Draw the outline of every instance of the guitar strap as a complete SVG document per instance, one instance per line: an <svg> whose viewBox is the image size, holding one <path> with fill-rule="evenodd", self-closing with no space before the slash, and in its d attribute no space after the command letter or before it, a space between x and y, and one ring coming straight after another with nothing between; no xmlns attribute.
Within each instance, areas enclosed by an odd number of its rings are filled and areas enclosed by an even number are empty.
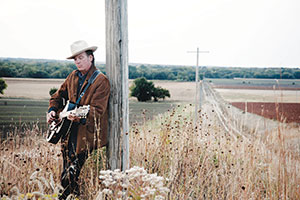
<svg viewBox="0 0 300 200"><path fill-rule="evenodd" d="M92 84L100 73L100 72L98 69L95 71L94 72L90 78L89 77L88 83L80 95L76 102L76 106L77 104L78 106L81 99L90 85Z"/></svg>
<svg viewBox="0 0 300 200"><path fill-rule="evenodd" d="M98 70L94 71L94 72L90 78L89 77L88 83L80 95L75 104L76 105L72 104L75 106L79 105L79 103L81 99L90 85L92 84L100 73L100 70L96 69ZM64 137L64 138L68 138L70 133L71 128L73 121L69 122L71 123Z"/></svg>

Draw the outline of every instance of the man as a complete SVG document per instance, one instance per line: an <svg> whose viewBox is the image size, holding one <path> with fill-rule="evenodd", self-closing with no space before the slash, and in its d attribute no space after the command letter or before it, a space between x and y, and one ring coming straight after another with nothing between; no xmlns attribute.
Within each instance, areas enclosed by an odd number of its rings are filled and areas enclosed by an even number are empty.
<svg viewBox="0 0 300 200"><path fill-rule="evenodd" d="M100 73L92 84L87 89L85 93L80 100L79 105L90 105L90 109L86 119L80 119L73 115L67 116L68 120L72 121L71 131L61 140L63 159L63 171L61 177L61 183L64 189L59 199L65 199L70 194L79 195L79 191L78 178L82 167L90 152L95 149L107 145L107 132L108 118L107 107L110 90L110 85L108 80L104 74ZM98 48L95 46L90 46L83 40L74 42L71 46L71 51L72 55L66 59L74 59L77 69L70 73L59 89L52 96L50 100L47 118L48 124L57 119L57 112L63 109L63 99L75 103L84 89L88 85L88 81L94 72L97 70L94 64L94 57L93 53Z"/></svg>

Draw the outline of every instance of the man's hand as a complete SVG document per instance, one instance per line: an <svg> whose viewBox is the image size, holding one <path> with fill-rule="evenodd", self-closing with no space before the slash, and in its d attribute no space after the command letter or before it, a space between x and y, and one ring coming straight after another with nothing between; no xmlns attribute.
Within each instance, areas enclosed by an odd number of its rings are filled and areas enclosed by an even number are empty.
<svg viewBox="0 0 300 200"><path fill-rule="evenodd" d="M52 111L48 113L47 116L47 122L50 124L52 121L57 120L57 116L56 118L57 115L55 111Z"/></svg>
<svg viewBox="0 0 300 200"><path fill-rule="evenodd" d="M68 121L69 120L75 122L80 122L80 118L75 116L76 115L70 114L67 116Z"/></svg>

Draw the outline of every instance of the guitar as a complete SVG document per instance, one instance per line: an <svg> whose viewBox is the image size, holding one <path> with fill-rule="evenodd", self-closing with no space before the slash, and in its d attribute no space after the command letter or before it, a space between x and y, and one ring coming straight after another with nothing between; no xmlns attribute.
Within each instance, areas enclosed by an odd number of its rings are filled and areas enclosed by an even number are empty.
<svg viewBox="0 0 300 200"><path fill-rule="evenodd" d="M67 101L67 103L63 110L59 113L58 118L51 123L47 132L47 135L46 140L51 143L53 144L57 144L60 139L66 134L70 131L72 125L71 121L67 119L67 116L71 114L77 117L82 118L86 118L87 115L90 109L90 105L86 105L79 107L75 107L74 109L70 110L71 104L75 105Z"/></svg>

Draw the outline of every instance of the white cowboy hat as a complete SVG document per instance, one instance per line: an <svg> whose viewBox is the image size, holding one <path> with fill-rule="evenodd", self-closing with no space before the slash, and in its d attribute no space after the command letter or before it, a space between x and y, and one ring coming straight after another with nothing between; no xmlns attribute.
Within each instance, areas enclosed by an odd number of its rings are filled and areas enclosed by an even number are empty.
<svg viewBox="0 0 300 200"><path fill-rule="evenodd" d="M74 42L70 47L72 55L72 56L66 58L69 59L73 59L76 55L80 55L79 54L88 50L92 50L93 52L96 51L97 47L98 46L89 46L87 42L83 40L79 40L79 41Z"/></svg>

